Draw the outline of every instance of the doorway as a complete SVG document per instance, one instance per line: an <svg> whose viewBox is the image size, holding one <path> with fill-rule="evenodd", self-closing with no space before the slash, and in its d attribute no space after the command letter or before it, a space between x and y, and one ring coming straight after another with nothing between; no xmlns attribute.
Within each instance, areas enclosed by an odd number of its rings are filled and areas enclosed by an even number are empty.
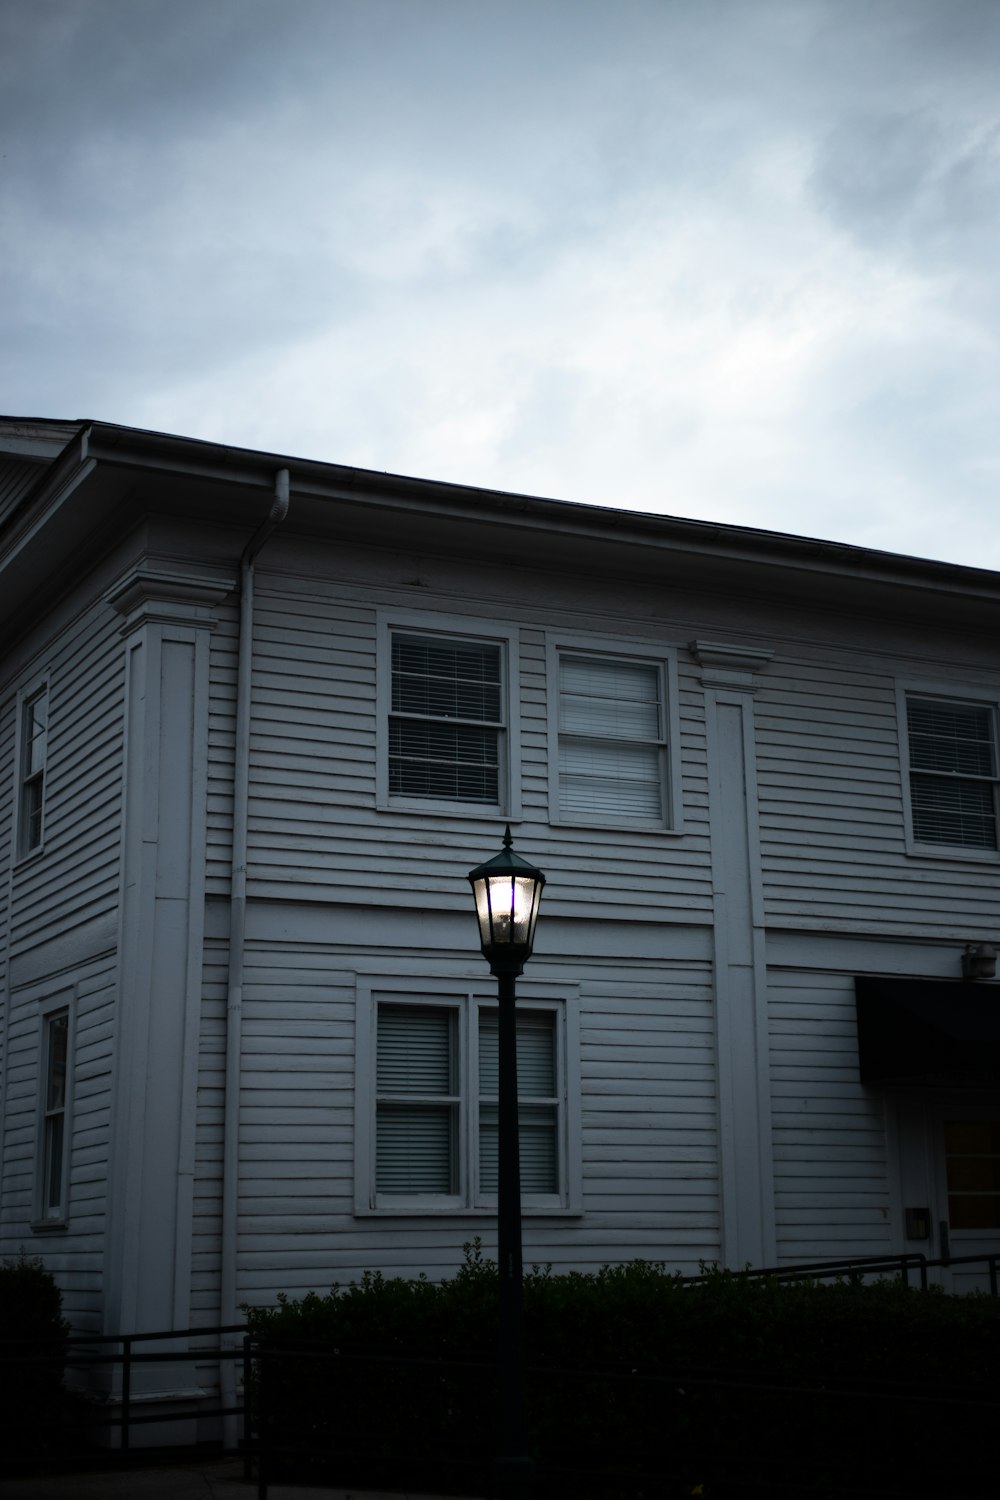
<svg viewBox="0 0 1000 1500"><path fill-rule="evenodd" d="M941 1260L1000 1252L1000 1104L996 1092L927 1090L889 1090L887 1101L891 1137L895 1137L900 1248ZM950 1264L930 1270L931 1280L948 1292L990 1291L987 1267Z"/></svg>
<svg viewBox="0 0 1000 1500"><path fill-rule="evenodd" d="M941 1258L1000 1253L1000 1108L945 1101L933 1110L935 1200L938 1254ZM988 1269L960 1264L943 1269L942 1284L950 1292L989 1291Z"/></svg>

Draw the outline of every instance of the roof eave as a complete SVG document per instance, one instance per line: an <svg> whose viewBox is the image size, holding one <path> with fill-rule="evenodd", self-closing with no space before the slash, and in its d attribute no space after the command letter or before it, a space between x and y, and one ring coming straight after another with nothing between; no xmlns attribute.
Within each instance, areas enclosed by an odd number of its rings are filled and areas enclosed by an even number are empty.
<svg viewBox="0 0 1000 1500"><path fill-rule="evenodd" d="M272 486L274 469L289 468L294 489L320 499L410 509L446 517L462 516L479 524L509 525L513 518L532 529L557 530L598 541L608 538L734 560L750 560L830 575L861 574L867 579L1000 597L1000 572L759 528L627 510L364 469L94 421L90 426L92 454L102 461L167 467L255 488Z"/></svg>

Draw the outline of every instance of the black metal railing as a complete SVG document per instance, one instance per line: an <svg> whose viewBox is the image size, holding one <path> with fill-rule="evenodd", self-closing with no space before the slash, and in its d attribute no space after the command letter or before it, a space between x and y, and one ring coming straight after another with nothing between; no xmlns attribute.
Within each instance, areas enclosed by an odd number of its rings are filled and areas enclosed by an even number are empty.
<svg viewBox="0 0 1000 1500"><path fill-rule="evenodd" d="M749 1267L733 1274L749 1279L767 1278L782 1281L807 1280L855 1279L870 1276L895 1275L905 1285L909 1286L911 1270L917 1274L920 1290L927 1291L930 1285L929 1271L937 1268L982 1265L988 1274L990 1295L998 1296L998 1267L1000 1263L1000 1252L972 1255L929 1258L918 1251L896 1254L855 1257L761 1268ZM687 1284L698 1284L709 1280L714 1273L710 1271L683 1278Z"/></svg>
<svg viewBox="0 0 1000 1500"><path fill-rule="evenodd" d="M135 1428L233 1417L241 1420L241 1445L247 1457L246 1472L249 1479L249 1415L245 1399L226 1406L220 1392L177 1394L152 1390L136 1392L136 1367L174 1365L239 1364L244 1392L249 1388L252 1352L245 1323L119 1334L73 1334L58 1351L48 1352L34 1340L0 1340L0 1363L63 1367L69 1376L68 1393L77 1398L61 1424L65 1460L72 1464L84 1450L126 1457L131 1452ZM151 1350L143 1346L183 1340L183 1348ZM96 1389L100 1372L108 1375L105 1389ZM73 1379L74 1374L90 1374L91 1380ZM52 1459L51 1448L44 1457Z"/></svg>
<svg viewBox="0 0 1000 1500"><path fill-rule="evenodd" d="M73 1463L85 1449L106 1459L126 1459L133 1452L137 1429L185 1423L237 1420L247 1481L256 1459L261 1500L266 1496L267 1476L275 1461L298 1448L303 1435L281 1430L269 1421L268 1375L289 1359L316 1359L348 1369L349 1360L387 1363L386 1353L335 1351L251 1336L243 1323L123 1334L75 1334L68 1339L65 1351L49 1352L26 1341L0 1340L0 1363L15 1370L19 1363L63 1365L73 1378L70 1389L84 1396L72 1408L68 1424L78 1445L63 1444L67 1463ZM892 1277L923 1292L930 1289L934 1269L983 1269L992 1297L999 1295L1000 1251L985 1254L928 1258L919 1252L853 1257L748 1269L735 1273L740 1277L786 1281L863 1280ZM696 1371L668 1375L631 1369L578 1372L534 1369L535 1379L622 1383L646 1380L719 1390L731 1382L724 1372ZM137 1369L169 1365L213 1366L213 1382L204 1395L192 1389L189 1396L137 1389ZM492 1365L451 1367L440 1360L421 1359L408 1360L392 1354L398 1372L406 1362L421 1367L438 1392L455 1389L455 1381L492 1379ZM226 1382L219 1377L226 1362L238 1368L242 1378L234 1380L234 1398L225 1399ZM721 1273L710 1271L684 1279L687 1285L702 1284ZM171 1433L159 1452L179 1440ZM823 1390L833 1399L837 1394L827 1381ZM881 1396L895 1400L897 1394L886 1387ZM799 1387L799 1397L807 1402L809 1390ZM466 1463L468 1456L458 1452L456 1463ZM181 1344L180 1348L161 1347L172 1342Z"/></svg>
<svg viewBox="0 0 1000 1500"><path fill-rule="evenodd" d="M832 1497L864 1495L872 1500L986 1496L975 1483L990 1455L1000 1401L995 1391L956 1385L910 1371L896 1379L827 1373L787 1377L749 1368L636 1367L631 1364L573 1366L529 1360L525 1370L528 1414L543 1404L571 1414L569 1434L533 1433L537 1500L681 1495L706 1491L734 1500L817 1493ZM439 1417L425 1431L407 1408L435 1402L440 1409L476 1385L469 1410L489 1411L496 1369L491 1361L458 1361L399 1352L338 1348L305 1339L254 1341L260 1413L256 1444L258 1500L267 1500L269 1486L279 1482L469 1495L487 1493L491 1434L481 1426L444 1428ZM627 1412L617 1442L603 1443L593 1432L609 1411ZM299 1398L290 1411L287 1398L269 1396L269 1385L288 1379ZM374 1427L387 1421L395 1428L383 1446Z"/></svg>
<svg viewBox="0 0 1000 1500"><path fill-rule="evenodd" d="M95 1413L94 1425L120 1429L120 1449L126 1453L130 1448L131 1429L138 1425L186 1421L194 1419L245 1415L244 1404L226 1407L201 1397L190 1397L198 1404L188 1411L144 1412L136 1410L133 1377L136 1366L239 1361L245 1370L250 1356L246 1324L119 1335L81 1335L70 1338L66 1363L67 1369L121 1368L120 1389L105 1398L113 1410ZM200 1342L182 1349L153 1352L137 1349L136 1345L173 1340L221 1339L225 1335L240 1335L240 1344L226 1346L220 1342L205 1344ZM157 1392L142 1393L144 1398L156 1400ZM93 1352L97 1347L108 1352Z"/></svg>

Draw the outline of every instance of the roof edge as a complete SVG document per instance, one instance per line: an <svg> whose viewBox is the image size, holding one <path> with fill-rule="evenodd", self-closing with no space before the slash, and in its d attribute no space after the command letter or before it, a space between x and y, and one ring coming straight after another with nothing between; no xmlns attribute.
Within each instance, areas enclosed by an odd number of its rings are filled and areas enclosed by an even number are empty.
<svg viewBox="0 0 1000 1500"><path fill-rule="evenodd" d="M514 514L541 525L558 517L560 525L582 538L614 535L617 540L649 543L653 540L685 550L745 557L748 550L763 553L771 562L823 572L854 572L867 578L926 584L950 590L1000 593L1000 571L767 529L625 509L374 470L96 420L78 419L74 422L0 417L0 442L6 425L62 430L70 434L66 446L88 428L91 457L112 464L162 462L169 454L173 465L252 484L272 483L274 468L289 468L293 484L307 485L315 495L362 501L375 495L408 503L433 497L438 507L484 520L483 503L489 505L500 523ZM233 476L234 465L245 473Z"/></svg>

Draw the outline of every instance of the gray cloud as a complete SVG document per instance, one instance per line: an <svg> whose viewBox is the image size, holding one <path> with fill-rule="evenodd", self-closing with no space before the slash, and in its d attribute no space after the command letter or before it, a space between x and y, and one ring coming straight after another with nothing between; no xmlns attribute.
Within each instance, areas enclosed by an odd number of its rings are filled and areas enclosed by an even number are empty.
<svg viewBox="0 0 1000 1500"><path fill-rule="evenodd" d="M999 118L995 82L1000 7L990 0L410 0L26 0L0 8L0 406L56 416L91 414L379 467L843 536L906 548L901 515L922 550L959 543L934 532L943 504L988 506L997 466Z"/></svg>
<svg viewBox="0 0 1000 1500"><path fill-rule="evenodd" d="M820 148L813 181L814 189L825 210L852 234L875 245L888 245L932 264L959 247L995 252L1000 224L1000 108L993 119L982 122L972 135L946 130L941 121L925 113L854 116L838 125Z"/></svg>

